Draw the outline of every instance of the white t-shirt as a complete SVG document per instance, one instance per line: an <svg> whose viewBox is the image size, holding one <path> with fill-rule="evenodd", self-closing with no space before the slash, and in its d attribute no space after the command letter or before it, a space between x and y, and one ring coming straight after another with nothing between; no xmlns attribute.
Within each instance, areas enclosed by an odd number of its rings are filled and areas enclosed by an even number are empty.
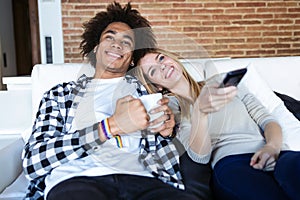
<svg viewBox="0 0 300 200"><path fill-rule="evenodd" d="M111 174L131 174L152 177L151 173L144 168L138 160L141 135L140 131L135 133L125 134L121 136L123 148L118 148L115 137L94 148L95 152L83 158L70 161L57 167L52 170L51 174L46 177L45 182L46 186L45 193L45 198L52 187L65 180L78 176L99 176ZM130 84L123 78L105 79L93 79L87 86L86 92L84 96L81 100L75 114L75 117L72 123L71 131L75 131L93 124L113 115L115 108L116 102L118 99L127 95L138 97L134 84Z"/></svg>

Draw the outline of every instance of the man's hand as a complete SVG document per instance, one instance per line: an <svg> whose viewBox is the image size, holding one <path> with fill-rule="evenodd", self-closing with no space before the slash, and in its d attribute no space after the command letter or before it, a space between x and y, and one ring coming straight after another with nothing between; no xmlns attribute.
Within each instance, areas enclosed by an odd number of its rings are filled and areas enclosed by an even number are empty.
<svg viewBox="0 0 300 200"><path fill-rule="evenodd" d="M129 133L145 129L149 126L149 120L150 118L141 100L128 95L118 100L116 106L115 112L109 119L110 128L113 135L125 133Z"/></svg>

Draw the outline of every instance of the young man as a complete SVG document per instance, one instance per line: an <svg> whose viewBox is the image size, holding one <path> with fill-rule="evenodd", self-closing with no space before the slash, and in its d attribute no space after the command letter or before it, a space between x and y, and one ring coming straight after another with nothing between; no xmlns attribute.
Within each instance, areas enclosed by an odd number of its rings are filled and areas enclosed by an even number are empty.
<svg viewBox="0 0 300 200"><path fill-rule="evenodd" d="M83 75L78 81L61 84L54 87L46 93L41 101L31 136L24 149L23 156L23 165L26 176L32 181L26 199L90 199L168 199L172 198L181 199L197 199L184 191L178 164L178 154L171 140L165 138L172 134L174 124L174 117L166 99L161 100L161 106L155 110L166 113L155 122L149 122L149 117L142 103L138 98L146 92L134 78L125 76L126 71L134 61L134 56L143 54L143 48L153 47L156 43L148 21L128 4L123 9L117 2L107 6L107 11L99 13L86 24L81 45L83 56L87 56L95 69L95 74L93 78L89 78ZM150 133L146 128L163 121L163 125L150 130L158 134Z"/></svg>

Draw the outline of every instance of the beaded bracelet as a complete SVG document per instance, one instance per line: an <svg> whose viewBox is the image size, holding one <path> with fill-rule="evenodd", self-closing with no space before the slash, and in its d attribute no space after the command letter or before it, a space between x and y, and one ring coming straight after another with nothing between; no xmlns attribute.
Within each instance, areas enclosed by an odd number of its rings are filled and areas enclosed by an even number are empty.
<svg viewBox="0 0 300 200"><path fill-rule="evenodd" d="M106 119L103 120L99 123L101 123L101 127L105 136L108 140L114 137L113 136L111 133L107 117Z"/></svg>

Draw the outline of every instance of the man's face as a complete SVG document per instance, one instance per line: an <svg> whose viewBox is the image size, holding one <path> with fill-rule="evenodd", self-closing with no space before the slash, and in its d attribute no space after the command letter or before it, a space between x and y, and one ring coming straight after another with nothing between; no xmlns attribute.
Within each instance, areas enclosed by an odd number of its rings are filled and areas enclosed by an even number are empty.
<svg viewBox="0 0 300 200"><path fill-rule="evenodd" d="M131 62L132 58L132 54L135 46L134 39L134 33L132 29L126 24L121 22L114 22L109 24L103 32L100 37L99 45L95 47L96 51L96 60L97 58L96 67L96 71L95 78L112 78L117 77L124 76Z"/></svg>

